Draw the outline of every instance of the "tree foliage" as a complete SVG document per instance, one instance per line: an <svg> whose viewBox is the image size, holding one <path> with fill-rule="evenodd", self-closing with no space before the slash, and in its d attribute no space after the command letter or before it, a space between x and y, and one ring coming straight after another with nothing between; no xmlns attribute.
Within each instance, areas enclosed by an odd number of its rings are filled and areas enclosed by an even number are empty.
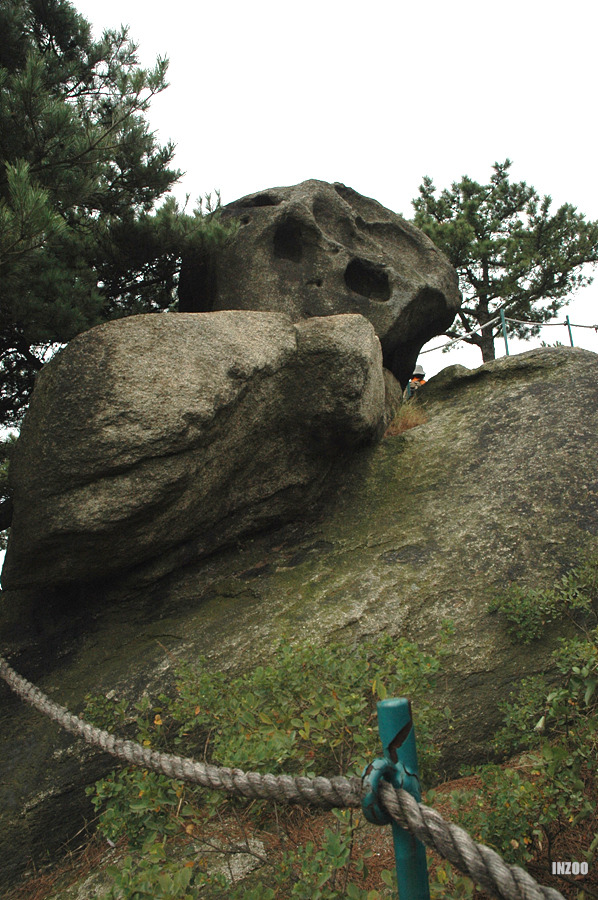
<svg viewBox="0 0 598 900"><path fill-rule="evenodd" d="M538 334L540 325L550 320L569 301L573 291L591 282L587 265L598 261L598 222L590 222L569 203L552 213L550 196L540 197L536 190L524 182L509 182L511 160L501 163L494 163L490 184L482 185L466 176L438 194L431 178L425 177L413 205L415 209L414 221L448 257L459 275L464 304L447 336L455 338L490 322L501 308L508 317L533 322L531 326L508 322L508 332L526 340ZM484 361L494 359L494 338L500 331L499 323L462 339L480 348Z"/></svg>
<svg viewBox="0 0 598 900"><path fill-rule="evenodd" d="M170 143L160 147L145 118L152 98L166 88L167 60L159 58L152 69L141 68L126 28L106 31L100 40L93 40L89 24L67 0L4 0L0 9L0 284L0 424L18 424L29 398L35 374L56 348L92 325L127 314L160 311L172 305L178 265L185 249L218 238L225 230L214 221L208 226L200 208L194 215L184 215L170 196L155 214L154 205L181 175L171 167L175 147Z"/></svg>

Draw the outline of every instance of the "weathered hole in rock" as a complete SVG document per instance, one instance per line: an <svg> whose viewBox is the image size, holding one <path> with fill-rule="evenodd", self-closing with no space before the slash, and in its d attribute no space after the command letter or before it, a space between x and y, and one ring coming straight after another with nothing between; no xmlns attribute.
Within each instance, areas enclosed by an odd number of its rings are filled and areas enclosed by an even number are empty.
<svg viewBox="0 0 598 900"><path fill-rule="evenodd" d="M389 342L382 340L383 365L391 371L404 388L407 384L412 373L422 346L439 332L441 327L445 332L451 325L454 319L454 312L446 309L443 293L436 289L426 286L420 289L410 304L402 311L399 323L401 331L397 329ZM402 339L403 334L409 334L407 341Z"/></svg>
<svg viewBox="0 0 598 900"><path fill-rule="evenodd" d="M264 193L256 196L245 201L243 205L246 207L261 207L276 206L280 204L281 200L274 195L269 193Z"/></svg>
<svg viewBox="0 0 598 900"><path fill-rule="evenodd" d="M347 266L344 276L345 282L349 289L367 298L382 301L389 301L391 293L388 275L383 265L361 258L354 258Z"/></svg>
<svg viewBox="0 0 598 900"><path fill-rule="evenodd" d="M303 255L303 250L302 229L300 223L293 219L284 219L277 227L273 239L273 245L274 255L279 258L289 259L294 262L301 262Z"/></svg>

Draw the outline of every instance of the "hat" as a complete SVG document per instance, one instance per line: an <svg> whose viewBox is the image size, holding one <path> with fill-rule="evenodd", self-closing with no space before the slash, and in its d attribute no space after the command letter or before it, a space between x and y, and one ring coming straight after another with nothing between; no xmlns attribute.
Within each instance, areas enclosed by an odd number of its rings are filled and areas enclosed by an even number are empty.
<svg viewBox="0 0 598 900"><path fill-rule="evenodd" d="M418 376L425 376L425 373L423 367L419 364L417 364L414 369L413 375Z"/></svg>

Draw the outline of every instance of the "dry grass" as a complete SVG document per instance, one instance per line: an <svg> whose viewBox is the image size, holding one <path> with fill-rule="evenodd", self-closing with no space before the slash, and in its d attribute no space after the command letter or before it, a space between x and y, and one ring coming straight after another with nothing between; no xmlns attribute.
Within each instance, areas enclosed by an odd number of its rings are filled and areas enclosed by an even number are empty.
<svg viewBox="0 0 598 900"><path fill-rule="evenodd" d="M44 867L45 871L28 877L6 894L0 895L6 900L46 900L61 890L76 884L113 861L118 853L125 848L124 842L113 851L99 835L87 838L86 842L75 851L67 851L63 862L50 867Z"/></svg>
<svg viewBox="0 0 598 900"><path fill-rule="evenodd" d="M422 405L418 403L417 398L414 397L403 402L397 413L388 427L384 435L386 437L398 435L408 430L428 422L428 417L426 412Z"/></svg>
<svg viewBox="0 0 598 900"><path fill-rule="evenodd" d="M243 845L246 839L255 836L263 843L268 860L275 869L282 852L300 847L311 841L318 847L322 846L326 828L335 830L338 823L331 812L295 807L289 807L283 821L273 822L271 828L254 832L251 825L232 819L224 818L221 823L222 834L210 833L210 840L225 846L231 843ZM111 850L97 834L90 839L87 846L72 854L61 864L45 872L29 878L3 896L4 900L49 900L59 892L79 883L92 874L111 864L115 864L117 858L127 852L126 841L119 842L115 850ZM394 870L394 855L391 829L370 826L360 812L355 811L354 815L359 821L351 858L356 862L364 857L368 857L368 873L365 878L356 874L352 865L349 874L366 889L381 888L380 872L384 869Z"/></svg>

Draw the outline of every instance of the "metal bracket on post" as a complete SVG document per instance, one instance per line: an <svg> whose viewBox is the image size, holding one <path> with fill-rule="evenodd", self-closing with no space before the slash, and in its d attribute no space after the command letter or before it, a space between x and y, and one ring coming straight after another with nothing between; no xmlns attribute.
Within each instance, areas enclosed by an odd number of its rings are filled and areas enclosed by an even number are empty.
<svg viewBox="0 0 598 900"><path fill-rule="evenodd" d="M384 779L395 787L408 791L419 803L421 796L415 739L410 702L404 698L383 700L377 704L379 732L385 756L376 760L365 768L361 779L368 790L362 801L362 809L368 821L379 825L392 824L393 839L399 896L399 900L430 900L428 871L424 845L412 834L399 826L379 804L378 791L380 779Z"/></svg>

